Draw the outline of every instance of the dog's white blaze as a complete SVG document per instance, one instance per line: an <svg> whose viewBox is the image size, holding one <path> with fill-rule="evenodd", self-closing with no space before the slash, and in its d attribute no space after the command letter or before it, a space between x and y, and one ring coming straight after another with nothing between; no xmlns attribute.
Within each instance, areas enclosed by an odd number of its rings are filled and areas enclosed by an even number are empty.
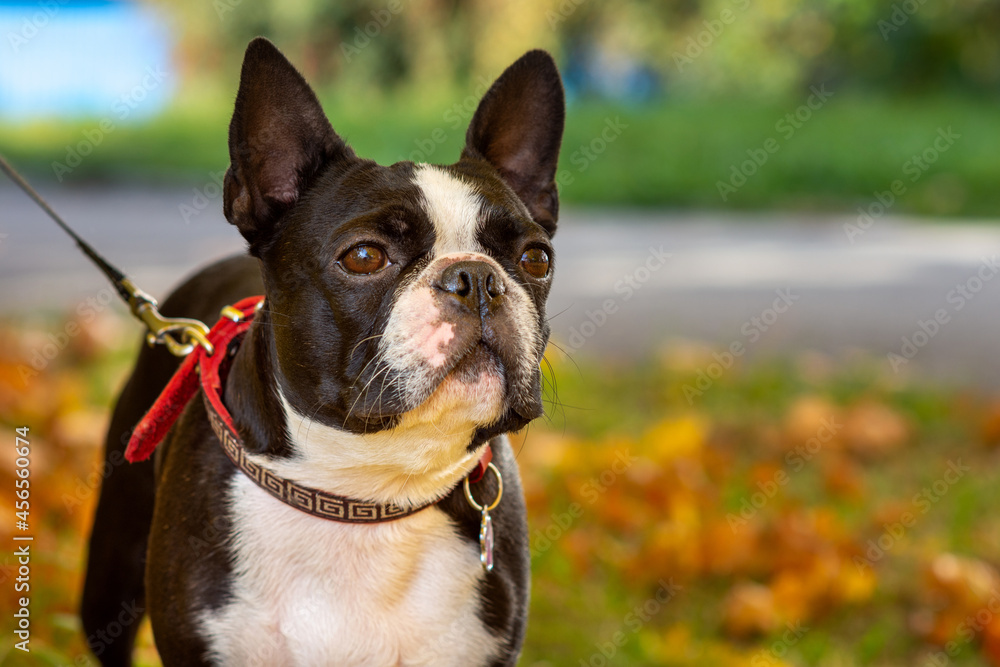
<svg viewBox="0 0 1000 667"><path fill-rule="evenodd" d="M438 167L431 165L421 164L416 166L414 181L423 193L425 209L434 227L436 237L433 252L435 257L458 252L481 252L482 250L477 240L477 234L483 202L482 198L471 185L456 178Z"/></svg>
<svg viewBox="0 0 1000 667"><path fill-rule="evenodd" d="M478 587L482 574L476 545L458 536L449 518L435 506L398 521L372 525L344 524L312 517L270 496L245 475L236 474L227 492L233 523L234 570L231 601L216 611L202 612L200 624L214 660L220 664L269 667L287 665L336 665L383 667L389 665L487 665L498 651L499 641L482 624L477 613Z"/></svg>

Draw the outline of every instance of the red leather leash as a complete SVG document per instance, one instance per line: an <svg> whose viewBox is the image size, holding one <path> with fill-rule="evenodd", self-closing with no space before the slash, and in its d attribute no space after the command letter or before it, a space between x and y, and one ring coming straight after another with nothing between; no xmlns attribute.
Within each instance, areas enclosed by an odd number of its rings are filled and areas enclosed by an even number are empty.
<svg viewBox="0 0 1000 667"><path fill-rule="evenodd" d="M245 298L224 311L224 315L206 335L215 352L210 355L200 344L186 357L157 400L133 431L125 455L128 461L135 462L147 459L163 439L193 396L201 389L210 423L228 457L245 474L271 495L300 510L318 517L347 523L374 523L396 519L410 515L433 504L402 508L392 503L374 503L341 496L302 485L277 475L247 454L222 398L223 378L222 363L231 342L246 332L263 300L263 296ZM492 458L491 446L487 445L482 458L467 477L472 484L481 480Z"/></svg>

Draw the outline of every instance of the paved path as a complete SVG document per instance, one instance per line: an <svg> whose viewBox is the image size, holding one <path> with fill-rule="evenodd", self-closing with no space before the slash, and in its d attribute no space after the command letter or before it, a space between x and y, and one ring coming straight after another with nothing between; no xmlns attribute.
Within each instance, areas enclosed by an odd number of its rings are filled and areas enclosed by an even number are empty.
<svg viewBox="0 0 1000 667"><path fill-rule="evenodd" d="M827 351L838 357L853 350L916 355L912 363L902 365L953 382L1000 386L1000 268L991 262L1000 256L1000 226L981 223L936 225L886 218L849 241L843 224L857 222L849 218L567 210L556 238L558 270L550 307L554 340L582 355L636 355L646 353L668 338L704 339L723 345L741 344L750 358L808 349ZM80 233L154 295L162 296L185 273L209 260L242 250L241 237L223 220L217 198L185 222L181 207L203 206L193 187L151 190L92 187L76 190L48 186L43 193ZM62 233L10 185L0 185L0 247L0 313L13 314L42 307L75 307L82 299L99 294L107 286ZM904 336L914 344L904 349Z"/></svg>

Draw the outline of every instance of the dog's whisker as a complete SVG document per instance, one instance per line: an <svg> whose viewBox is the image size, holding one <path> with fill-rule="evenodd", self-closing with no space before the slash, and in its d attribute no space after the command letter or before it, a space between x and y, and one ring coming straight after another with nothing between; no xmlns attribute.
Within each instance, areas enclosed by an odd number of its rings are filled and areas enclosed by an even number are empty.
<svg viewBox="0 0 1000 667"><path fill-rule="evenodd" d="M390 367L386 366L382 369L376 371L358 394L354 402L345 415L344 426L346 427L347 422L354 412L354 409L363 396L367 393L368 389L374 380L383 372L388 372L389 368ZM369 364L376 360L378 357L372 359ZM364 425L367 426L367 418ZM369 366L366 364L365 369Z"/></svg>
<svg viewBox="0 0 1000 667"><path fill-rule="evenodd" d="M384 334L376 334L364 338L357 343L352 349L348 356L348 358L352 357L359 346L368 341L376 339L383 337Z"/></svg>
<svg viewBox="0 0 1000 667"><path fill-rule="evenodd" d="M365 394L369 399L371 395L371 388L374 382L381 376L382 380L378 396L375 401L369 401L368 409L364 416L366 428L376 408L381 409L381 405L376 406L376 402L380 401L382 392L384 389L385 383L389 378L391 374L391 367L386 365L376 372L366 385L364 389Z"/></svg>
<svg viewBox="0 0 1000 667"><path fill-rule="evenodd" d="M267 318L267 326L278 327L291 327L291 324L280 324L274 321L276 316L290 320L291 318L283 313L266 308L261 308L259 312L262 313L266 313L272 317Z"/></svg>
<svg viewBox="0 0 1000 667"><path fill-rule="evenodd" d="M375 402L370 405L368 411L365 416L365 426L367 427L374 411L376 411L376 406L380 415L382 412L382 406L381 402L385 387L386 382L390 380L391 374L387 366L384 370L379 392Z"/></svg>
<svg viewBox="0 0 1000 667"><path fill-rule="evenodd" d="M552 408L555 413L561 414L563 422L564 429L566 424L566 415L564 405L559 399L558 385L554 369L548 358L543 355L542 360L548 370L548 374L541 372L541 379L543 387L543 402ZM555 414L550 414L547 409L543 415L548 424L555 424Z"/></svg>
<svg viewBox="0 0 1000 667"><path fill-rule="evenodd" d="M574 304L572 304L557 313L546 318L546 322L550 322L556 318L564 314L572 309Z"/></svg>
<svg viewBox="0 0 1000 667"><path fill-rule="evenodd" d="M523 437L522 436L520 445L517 450L514 454L514 460L517 461L526 444L527 439L530 433L531 423L525 426Z"/></svg>
<svg viewBox="0 0 1000 667"><path fill-rule="evenodd" d="M383 414L382 407L382 398L384 395L386 388L386 381L395 382L395 380L390 373L387 372L383 378L382 386L381 386L377 400L378 402L378 406L379 414ZM389 384L390 388L392 387L392 384ZM369 416L371 414L369 411ZM366 424L367 427L367 421Z"/></svg>
<svg viewBox="0 0 1000 667"><path fill-rule="evenodd" d="M382 353L379 351L369 360L358 374L356 378L360 379L369 366L382 358ZM356 386L356 380L355 382L351 388L355 388L353 387Z"/></svg>
<svg viewBox="0 0 1000 667"><path fill-rule="evenodd" d="M327 403L320 398L315 402L315 407L309 409L309 415L307 420L305 440L308 440L310 430L315 421L315 417L326 404ZM301 431L302 425L300 421L298 431Z"/></svg>

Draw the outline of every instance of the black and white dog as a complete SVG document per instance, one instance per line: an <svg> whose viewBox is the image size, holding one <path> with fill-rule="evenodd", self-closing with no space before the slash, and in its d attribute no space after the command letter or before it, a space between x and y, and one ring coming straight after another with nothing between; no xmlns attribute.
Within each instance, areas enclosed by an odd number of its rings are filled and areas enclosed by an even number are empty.
<svg viewBox="0 0 1000 667"><path fill-rule="evenodd" d="M114 411L106 449L112 472L103 485L91 537L82 611L88 642L104 665L129 665L138 619L121 627L122 608L148 609L158 650L165 665L514 665L523 641L529 592L529 562L524 504L513 454L505 436L543 413L539 364L549 335L544 308L552 279L553 246L558 209L555 175L564 122L564 94L554 62L544 51L530 51L507 69L484 96L468 129L460 160L449 167L401 162L386 167L358 157L333 130L308 84L271 43L259 38L247 48L229 136L231 165L225 179L224 214L247 240L250 254L211 265L183 284L162 306L164 314L216 321L221 307L257 293L267 297L234 355L221 393L250 462L287 481L340 496L400 508L427 507L398 519L368 523L346 523L313 516L269 494L227 458L200 398L190 402L151 462L122 464L124 443L179 365L163 348L144 349ZM498 473L474 484L474 495L484 504L497 496L502 475L502 500L492 512L495 567L488 572L481 563L481 515L463 494L463 481L490 446Z"/></svg>

